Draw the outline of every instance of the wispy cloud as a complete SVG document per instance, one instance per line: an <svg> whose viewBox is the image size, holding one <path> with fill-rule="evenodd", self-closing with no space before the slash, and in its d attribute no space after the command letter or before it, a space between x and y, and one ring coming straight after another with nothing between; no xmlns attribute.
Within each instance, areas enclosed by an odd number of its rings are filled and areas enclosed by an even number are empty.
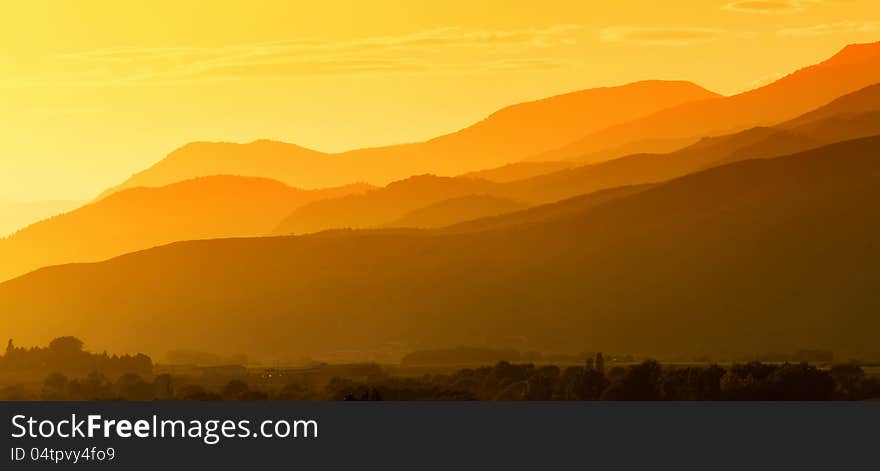
<svg viewBox="0 0 880 471"><path fill-rule="evenodd" d="M819 0L806 1L790 0L738 0L723 5L722 9L733 12L763 14L789 14L798 13L804 11L807 3L815 3Z"/></svg>
<svg viewBox="0 0 880 471"><path fill-rule="evenodd" d="M874 21L841 21L839 22L820 24L796 28L788 28L777 31L777 34L782 37L812 37L839 34L849 34L870 32L880 30L880 22Z"/></svg>
<svg viewBox="0 0 880 471"><path fill-rule="evenodd" d="M713 28L690 27L674 28L652 27L614 27L604 29L601 34L603 40L609 42L627 42L651 45L678 46L717 40L730 35L744 36L750 33L731 33L721 29Z"/></svg>
<svg viewBox="0 0 880 471"><path fill-rule="evenodd" d="M229 45L220 47L126 48L105 49L65 54L62 58L91 71L92 79L109 79L132 82L207 79L286 77L337 74L406 73L468 68L472 70L553 67L563 65L544 59L546 48L571 45L577 42L572 33L580 28L575 25L556 25L544 28L504 31L465 31L459 28L443 28L406 35L374 37L343 41L296 39L266 43Z"/></svg>

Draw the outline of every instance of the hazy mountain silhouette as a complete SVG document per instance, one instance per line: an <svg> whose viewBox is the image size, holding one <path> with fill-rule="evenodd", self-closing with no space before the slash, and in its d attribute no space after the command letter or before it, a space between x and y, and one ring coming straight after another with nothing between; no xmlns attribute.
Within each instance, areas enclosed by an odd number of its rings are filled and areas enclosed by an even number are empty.
<svg viewBox="0 0 880 471"><path fill-rule="evenodd" d="M290 213L273 232L278 235L307 233L336 228L371 228L389 224L405 216L411 212L449 199L467 196L484 194L496 184L487 181L467 178L439 177L432 175L419 175L389 184L385 187L362 194L314 202L297 209Z"/></svg>
<svg viewBox="0 0 880 471"><path fill-rule="evenodd" d="M782 123L777 127L797 127L845 114L858 113L880 110L880 79L877 83L866 87L857 91L843 95L823 106L784 123Z"/></svg>
<svg viewBox="0 0 880 471"><path fill-rule="evenodd" d="M47 201L34 201L24 202L0 201L0 238L3 238L28 225L46 218L55 215L68 211L82 204L82 202L77 201L55 200Z"/></svg>
<svg viewBox="0 0 880 471"><path fill-rule="evenodd" d="M100 197L104 197L127 188L142 187L157 187L205 176L222 175L232 175L267 178L290 184L284 177L288 172L295 171L308 172L307 164L325 157L323 153L292 144L267 140L260 140L245 144L218 142L193 142L176 149L163 159L144 171L137 173L120 186L106 190Z"/></svg>
<svg viewBox="0 0 880 471"><path fill-rule="evenodd" d="M667 353L710 354L791 351L806 347L832 350L841 356L877 356L880 301L875 285L880 273L880 219L873 217L880 201L880 136L834 144L788 157L744 161L692 174L549 220L480 231L444 235L441 231L341 231L307 236L184 242L122 256L106 262L46 268L0 285L0 330L24 344L39 344L58 331L89 338L96 347L119 351L163 352L175 347L222 353L247 352L255 357L372 348L388 344L430 346L527 342L528 349L577 352L596 349L658 355Z"/></svg>
<svg viewBox="0 0 880 471"><path fill-rule="evenodd" d="M711 167L746 159L775 157L822 146L833 142L880 134L880 112L848 113L841 115L823 112L825 106L810 113L816 119L797 119L774 127L758 127L728 135L708 137L680 150L666 154L636 154L592 165L583 165L519 180L498 183L461 177L457 178L426 176L409 178L369 193L319 201L294 210L273 233L280 235L308 233L337 228L369 228L400 225L399 219L410 213L446 200L475 195L515 201L530 205L550 203L604 189L660 182ZM469 212L467 205L453 204L440 207L445 215L435 221L455 224L480 216L479 211ZM861 109L870 109L869 102L876 93L873 86L847 96L845 102L855 102L864 94ZM849 110L836 102L826 106L831 110ZM502 214L501 206L483 216ZM456 207L462 212L457 216L451 213ZM880 110L880 101L875 100L876 109ZM438 224L430 224L422 227L439 227ZM436 207L424 211L434 212Z"/></svg>
<svg viewBox="0 0 880 471"><path fill-rule="evenodd" d="M644 81L616 87L589 89L507 107L466 128L425 142L356 150L335 154L327 154L280 142L258 141L248 144L198 142L182 146L151 167L135 175L118 187L104 193L137 186L159 186L201 176L221 174L268 177L296 187L310 188L336 186L355 181L383 184L417 174L430 173L450 176L511 163L537 153L559 147L588 133L686 102L718 96L692 83L669 81Z"/></svg>
<svg viewBox="0 0 880 471"><path fill-rule="evenodd" d="M622 186L603 190L562 200L557 202L539 205L516 211L512 211L449 225L440 229L436 232L444 234L456 234L514 228L518 226L550 222L579 213L614 200L644 191L653 186L645 183L645 185Z"/></svg>
<svg viewBox="0 0 880 471"><path fill-rule="evenodd" d="M33 224L0 242L0 257L5 261L0 268L0 279L6 279L46 265L95 261L175 241L206 238L256 236L271 230L284 216L297 207L316 200L367 191L371 187L361 184L323 190L299 190L269 179L226 176L214 176L195 179L156 188L136 188L122 191L70 212Z"/></svg>
<svg viewBox="0 0 880 471"><path fill-rule="evenodd" d="M475 178L487 180L498 183L502 183L526 179L532 177L570 168L582 165L581 163L569 161L534 162L528 161L526 162L518 162L490 169L482 170L471 172L461 175L461 177L468 178Z"/></svg>
<svg viewBox="0 0 880 471"><path fill-rule="evenodd" d="M704 138L692 145L668 154L636 154L596 164L581 166L506 184L492 190L493 194L535 203L546 203L576 195L613 187L659 182L711 167L746 159L773 157L797 152L840 141L880 134L880 85L874 85L847 95L829 104L795 119L772 127L758 127L732 134Z"/></svg>
<svg viewBox="0 0 880 471"><path fill-rule="evenodd" d="M529 205L508 199L485 195L469 195L445 200L410 212L398 219L386 224L390 227L429 228L439 228L466 221L499 215L525 209Z"/></svg>
<svg viewBox="0 0 880 471"><path fill-rule="evenodd" d="M595 162L622 155L613 148L629 143L644 141L638 148L629 147L629 152L652 152L668 150L656 148L652 139L684 139L713 134L733 132L755 126L770 125L793 118L843 95L880 81L880 42L867 44L849 45L828 60L800 70L766 86L732 96L687 103L587 135L581 139L563 147L533 156L530 160L551 161L577 159Z"/></svg>
<svg viewBox="0 0 880 471"><path fill-rule="evenodd" d="M880 133L880 111L863 111L880 109L879 84L840 98L821 108L773 128L756 128L731 135L706 138L687 148L666 155L635 155L594 165L568 169L524 180L497 183L474 179L425 176L410 178L370 192L363 184L323 191L296 190L268 180L228 177L210 177L160 189L143 188L120 193L128 196L108 198L69 214L32 226L9 240L0 242L0 253L9 254L0 274L2 280L45 265L79 261L94 261L172 241L205 238L260 235L273 231L279 234L304 233L344 227L363 228L390 226L438 227L521 209L526 205L548 203L607 188L658 182L717 165L750 158L766 158L816 147L825 143ZM282 149L285 145L265 142L259 145ZM282 151L277 152L278 159L284 159ZM146 228L142 221L153 221Z"/></svg>

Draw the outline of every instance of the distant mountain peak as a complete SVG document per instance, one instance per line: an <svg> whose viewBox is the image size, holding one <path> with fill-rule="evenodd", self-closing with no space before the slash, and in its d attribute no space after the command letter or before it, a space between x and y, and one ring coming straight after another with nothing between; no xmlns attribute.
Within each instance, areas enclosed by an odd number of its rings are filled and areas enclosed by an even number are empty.
<svg viewBox="0 0 880 471"><path fill-rule="evenodd" d="M175 154L190 153L195 151L197 155L205 151L209 152L220 148L262 151L267 151L295 153L304 153L320 155L322 152L291 143L267 139L259 139L246 143L241 143L225 141L196 141L188 143L176 149L169 154L169 158Z"/></svg>
<svg viewBox="0 0 880 471"><path fill-rule="evenodd" d="M722 96L693 82L682 80L665 80L653 79L632 82L620 85L616 85L583 89L551 96L535 100L518 103L504 107L489 115L486 119L497 118L504 115L519 112L523 109L566 100L611 92L624 93L642 92L661 93L682 93L689 94L691 100L707 99Z"/></svg>
<svg viewBox="0 0 880 471"><path fill-rule="evenodd" d="M388 189L405 189L409 188L416 189L422 189L451 184L476 184L481 183L490 184L487 180L478 178L462 177L454 177L440 176L433 174L421 174L408 177L404 179L395 181L390 183L385 187Z"/></svg>
<svg viewBox="0 0 880 471"><path fill-rule="evenodd" d="M606 87L609 88L619 88L623 89L642 88L669 89L690 89L704 92L708 95L717 95L717 93L711 91L700 85L690 81L684 80L672 80L651 79L632 82L615 87Z"/></svg>
<svg viewBox="0 0 880 471"><path fill-rule="evenodd" d="M848 65L880 61L880 42L852 44L846 46L839 52L824 62L827 65Z"/></svg>

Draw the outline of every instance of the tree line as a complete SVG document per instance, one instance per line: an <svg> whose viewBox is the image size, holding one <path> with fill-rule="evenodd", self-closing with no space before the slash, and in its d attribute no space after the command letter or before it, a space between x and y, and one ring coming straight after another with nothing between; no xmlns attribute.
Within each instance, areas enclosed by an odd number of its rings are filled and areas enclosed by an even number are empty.
<svg viewBox="0 0 880 471"><path fill-rule="evenodd" d="M90 354L82 350L82 343L72 337L54 340L46 349L18 349L10 343L5 356L0 359L0 372L23 368L53 369L37 388L13 384L0 389L0 400L384 400L407 401L420 400L543 401L630 400L652 401L665 400L695 401L706 400L810 400L815 401L880 399L880 378L868 375L860 365L853 363L838 364L823 369L807 363L772 363L751 362L728 365L666 366L654 360L623 366L608 367L601 353L589 358L580 366L559 367L554 365L518 364L502 361L490 366L461 369L449 374L426 374L415 377L389 374L383 367L360 368L368 375L336 376L321 384L305 380L305 376L251 373L236 378L180 376L165 374L153 375L150 358L142 355L122 357Z"/></svg>
<svg viewBox="0 0 880 471"><path fill-rule="evenodd" d="M756 362L744 363L723 367L718 365L678 367L661 365L658 361L650 360L628 366L616 366L606 370L602 355L598 353L597 358L587 361L585 366L571 366L564 369L554 365L515 364L500 362L493 366L460 370L451 375L429 375L419 378L387 378L363 382L337 380L328 387L331 399L352 400L550 400L628 400L651 401L665 400L688 401L712 400L769 401L785 400L800 401L857 400L880 399L880 378L868 376L862 367L854 363L839 364L825 370L806 363L771 364Z"/></svg>

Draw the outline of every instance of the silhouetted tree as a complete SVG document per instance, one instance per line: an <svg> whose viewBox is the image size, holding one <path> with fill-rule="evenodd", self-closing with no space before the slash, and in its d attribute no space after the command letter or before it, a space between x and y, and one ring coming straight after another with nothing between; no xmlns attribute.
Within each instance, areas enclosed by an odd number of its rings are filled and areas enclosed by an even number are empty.
<svg viewBox="0 0 880 471"><path fill-rule="evenodd" d="M861 384L865 377L864 371L857 363L850 363L840 364L832 366L830 373L836 385L836 393L839 399L844 399L853 400L858 398Z"/></svg>
<svg viewBox="0 0 880 471"><path fill-rule="evenodd" d="M600 398L610 400L642 400L647 401L658 400L661 398L660 387L660 382L662 371L660 364L653 360L647 360L640 364L631 366L623 378L610 385L603 393Z"/></svg>
<svg viewBox="0 0 880 471"><path fill-rule="evenodd" d="M814 366L805 363L793 364L786 363L774 371L769 378L769 384L770 396L759 399L780 400L793 400L797 401L806 400L822 401L832 399L835 386L832 376L828 371L820 370Z"/></svg>
<svg viewBox="0 0 880 471"><path fill-rule="evenodd" d="M758 400L765 399L770 396L769 383L768 379L776 368L775 366L757 362L752 362L745 364L738 364L731 366L721 380L722 399L733 400Z"/></svg>
<svg viewBox="0 0 880 471"><path fill-rule="evenodd" d="M171 375L167 374L159 374L154 378L153 383L157 398L166 400L171 399L174 397L173 383Z"/></svg>
<svg viewBox="0 0 880 471"><path fill-rule="evenodd" d="M67 336L65 337L60 337L52 340L49 344L49 350L60 355L73 355L81 353L83 348L84 343L76 337Z"/></svg>
<svg viewBox="0 0 880 471"><path fill-rule="evenodd" d="M310 397L310 391L302 385L297 383L289 383L282 388L278 395L278 400L286 400L290 401L305 400Z"/></svg>
<svg viewBox="0 0 880 471"><path fill-rule="evenodd" d="M155 399L155 391L150 383L145 382L142 377L134 373L126 373L117 380L116 386L118 394L124 399L128 400L145 401Z"/></svg>
<svg viewBox="0 0 880 471"><path fill-rule="evenodd" d="M43 386L43 398L49 400L60 400L65 398L65 388L67 384L67 379L65 375L56 372L49 375L45 380Z"/></svg>
<svg viewBox="0 0 880 471"><path fill-rule="evenodd" d="M585 372L581 381L580 390L580 395L579 399L584 400L598 400L601 396L602 392L608 387L609 383L604 374L597 369L585 371Z"/></svg>
<svg viewBox="0 0 880 471"><path fill-rule="evenodd" d="M552 399L557 381L559 377L559 367L552 366L546 366L536 370L526 382L526 387L525 400L531 400L546 401Z"/></svg>
<svg viewBox="0 0 880 471"><path fill-rule="evenodd" d="M238 400L249 392L249 386L245 382L235 379L237 380L232 380L227 383L223 390L222 395L223 398L229 400Z"/></svg>
<svg viewBox="0 0 880 471"><path fill-rule="evenodd" d="M725 373L724 369L716 365L708 367L690 367L664 370L661 382L661 397L666 400L718 400L721 396L721 379Z"/></svg>

